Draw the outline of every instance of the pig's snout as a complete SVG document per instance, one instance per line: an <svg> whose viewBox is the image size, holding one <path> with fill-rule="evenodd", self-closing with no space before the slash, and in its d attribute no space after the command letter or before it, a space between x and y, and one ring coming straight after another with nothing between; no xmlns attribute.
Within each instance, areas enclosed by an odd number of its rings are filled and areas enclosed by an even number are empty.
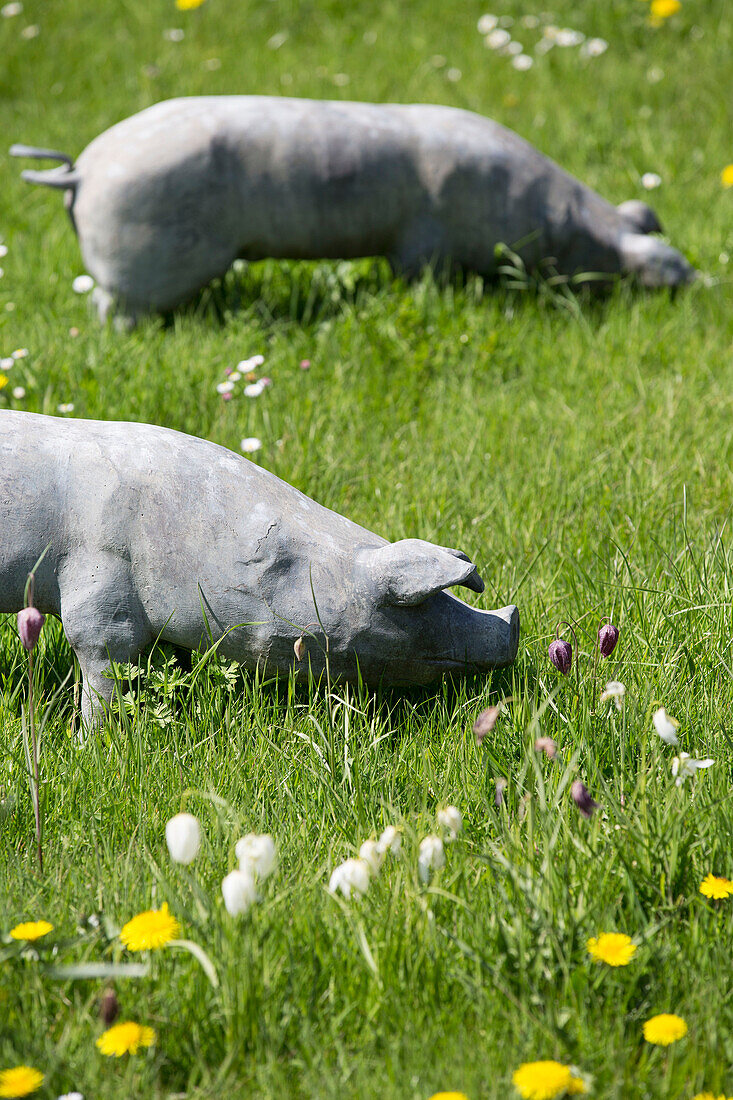
<svg viewBox="0 0 733 1100"><path fill-rule="evenodd" d="M518 651L520 628L520 617L518 609L515 605L509 605L499 609L484 612L474 608L474 613L481 618L477 620L474 641L467 646L467 657L469 662L482 668L493 667L503 667L512 663Z"/></svg>
<svg viewBox="0 0 733 1100"><path fill-rule="evenodd" d="M433 634L437 644L434 654L444 671L469 673L507 666L513 662L518 650L520 627L520 616L516 606L510 605L498 609L485 611L466 604L450 593L442 593L442 605L443 617L440 629Z"/></svg>

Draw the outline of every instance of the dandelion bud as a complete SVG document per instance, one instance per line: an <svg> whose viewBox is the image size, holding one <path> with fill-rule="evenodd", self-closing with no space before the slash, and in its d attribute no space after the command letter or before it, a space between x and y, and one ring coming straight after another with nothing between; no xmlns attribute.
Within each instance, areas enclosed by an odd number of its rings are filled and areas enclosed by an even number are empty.
<svg viewBox="0 0 733 1100"><path fill-rule="evenodd" d="M273 838L268 834L248 834L237 842L235 849L235 853L240 865L240 870L255 874L262 880L268 877L274 869L277 861L277 850Z"/></svg>
<svg viewBox="0 0 733 1100"><path fill-rule="evenodd" d="M177 863L188 865L193 861L198 853L201 842L201 830L197 818L187 813L181 813L168 820L165 830L166 841L171 859Z"/></svg>
<svg viewBox="0 0 733 1100"><path fill-rule="evenodd" d="M552 664L564 675L568 675L571 669L572 663L572 648L570 644L563 639L556 639L550 644L548 652Z"/></svg>
<svg viewBox="0 0 733 1100"><path fill-rule="evenodd" d="M442 840L434 835L428 835L419 843L418 870L420 879L425 885L429 882L432 870L440 870L445 864L445 854Z"/></svg>
<svg viewBox="0 0 733 1100"><path fill-rule="evenodd" d="M619 637L619 628L607 622L607 624L602 625L598 633L598 647L602 656L608 658L616 647Z"/></svg>
<svg viewBox="0 0 733 1100"><path fill-rule="evenodd" d="M45 621L45 616L34 607L27 607L18 613L17 620L19 633L23 647L30 652L35 648L42 628Z"/></svg>
<svg viewBox="0 0 733 1100"><path fill-rule="evenodd" d="M254 876L250 871L234 870L225 877L222 882L222 893L226 909L232 917L246 912L257 899L256 889Z"/></svg>
<svg viewBox="0 0 733 1100"><path fill-rule="evenodd" d="M578 808L581 814L587 819L591 818L595 809L597 809L599 804L594 801L586 787L580 779L574 781L571 787L571 796Z"/></svg>
<svg viewBox="0 0 733 1100"><path fill-rule="evenodd" d="M554 759L557 754L557 746L555 741L549 737L539 737L534 744L534 748L536 752L544 752L549 759Z"/></svg>
<svg viewBox="0 0 733 1100"><path fill-rule="evenodd" d="M456 806L448 806L438 811L437 818L439 824L448 830L451 835L451 839L455 839L462 829L463 821L461 813Z"/></svg>
<svg viewBox="0 0 733 1100"><path fill-rule="evenodd" d="M110 1026L118 1016L119 1012L119 1004L115 993L113 989L109 988L103 992L99 1002L99 1017L106 1026Z"/></svg>
<svg viewBox="0 0 733 1100"><path fill-rule="evenodd" d="M495 779L495 806L498 810L504 805L504 793L508 785L507 780L502 777Z"/></svg>

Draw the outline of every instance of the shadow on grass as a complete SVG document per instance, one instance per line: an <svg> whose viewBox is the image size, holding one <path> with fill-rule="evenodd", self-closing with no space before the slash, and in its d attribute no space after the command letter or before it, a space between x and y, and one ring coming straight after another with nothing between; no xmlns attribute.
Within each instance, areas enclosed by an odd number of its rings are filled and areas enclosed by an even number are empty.
<svg viewBox="0 0 733 1100"><path fill-rule="evenodd" d="M254 320L267 325L285 322L306 326L323 322L338 316L346 309L356 309L369 299L388 292L394 285L394 278L387 261L379 258L369 258L356 261L262 261L255 263L236 262L227 274L207 285L187 304L164 315L166 327L172 326L177 316L193 317L206 323L223 327L234 314L250 315Z"/></svg>
<svg viewBox="0 0 733 1100"><path fill-rule="evenodd" d="M182 718L194 691L210 691L213 705L208 715L214 725L222 723L229 701L257 698L261 708L283 721L290 712L326 706L330 695L325 674L317 678L250 670L211 656L205 663L206 680L193 674L200 655L162 642L132 666L116 666L113 676L118 688L112 710L117 712L122 698L128 713L144 717L146 710L159 717L163 706L169 719ZM357 711L397 730L428 718L438 710L450 716L466 710L466 720L471 726L480 709L515 694L517 670L516 666L481 674L454 675L439 679L429 686L397 688L383 684L372 686L334 681L331 686L331 701L348 698ZM36 702L41 709L67 681L56 702L53 718L76 722L74 658L59 621L49 615L35 656ZM27 660L14 629L0 630L0 695L7 713L19 715L27 693ZM216 698L215 686L222 689ZM520 674L526 679L527 669Z"/></svg>
<svg viewBox="0 0 733 1100"><path fill-rule="evenodd" d="M685 288L644 288L633 277L580 275L568 280L560 279L550 271L504 273L488 278L453 267L436 268L430 265L412 278L395 274L386 258L373 257L356 260L310 261L268 260L251 263L239 260L226 274L207 285L189 303L164 315L164 326L172 328L177 317L191 317L223 328L234 314L250 315L257 323L268 325L287 323L305 327L325 322L345 312L362 309L370 300L410 288L429 286L438 293L453 292L474 306L486 300L495 301L501 310L540 306L566 314L594 329L605 323L611 310L630 305L633 300L663 294L673 301Z"/></svg>

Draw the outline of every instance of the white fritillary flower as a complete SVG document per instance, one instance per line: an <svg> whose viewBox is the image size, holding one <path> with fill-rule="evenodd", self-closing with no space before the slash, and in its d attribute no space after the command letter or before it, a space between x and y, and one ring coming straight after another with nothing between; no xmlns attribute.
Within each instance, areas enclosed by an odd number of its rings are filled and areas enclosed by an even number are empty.
<svg viewBox="0 0 733 1100"><path fill-rule="evenodd" d="M401 854L402 838L400 831L394 826L390 825L385 828L381 834L377 843L379 851L384 855L388 851L397 858Z"/></svg>
<svg viewBox="0 0 733 1100"><path fill-rule="evenodd" d="M459 809L453 805L449 805L439 810L437 814L438 823L449 831L451 839L455 839L463 826L463 822L462 815Z"/></svg>
<svg viewBox="0 0 733 1100"><path fill-rule="evenodd" d="M231 871L222 881L222 893L225 906L230 915L235 916L246 912L257 899L257 894L254 876L250 871L244 871L240 870Z"/></svg>
<svg viewBox="0 0 733 1100"><path fill-rule="evenodd" d="M201 843L201 830L199 822L195 816L184 812L176 815L167 821L165 832L166 841L170 856L174 862L186 865L192 863L198 853Z"/></svg>
<svg viewBox="0 0 733 1100"><path fill-rule="evenodd" d="M363 842L359 850L359 858L365 861L368 865L373 876L377 877L381 868L384 856L380 848L378 841L370 839Z"/></svg>
<svg viewBox="0 0 733 1100"><path fill-rule="evenodd" d="M263 880L271 874L277 864L277 851L275 843L271 835L250 833L241 838L235 846L235 853L240 865L240 870L249 870L255 873L259 879Z"/></svg>
<svg viewBox="0 0 733 1100"><path fill-rule="evenodd" d="M429 882L432 871L441 869L445 864L445 853L443 843L439 836L429 835L420 842L418 861L418 871L420 879L425 885Z"/></svg>
<svg viewBox="0 0 733 1100"><path fill-rule="evenodd" d="M331 875L328 886L328 891L334 895L339 889L348 901L353 893L362 897L368 890L370 878L370 871L369 864L362 858L349 858L335 868Z"/></svg>
<svg viewBox="0 0 733 1100"><path fill-rule="evenodd" d="M660 707L652 717L654 726L659 736L664 743L668 745L676 746L680 743L676 732L680 724L677 720L667 715L666 711L664 707Z"/></svg>
<svg viewBox="0 0 733 1100"><path fill-rule="evenodd" d="M674 757L672 763L672 773L675 778L676 786L680 787L689 778L693 778L698 770L708 768L714 764L714 760L710 758L702 759L695 759L685 752L681 752L679 756Z"/></svg>

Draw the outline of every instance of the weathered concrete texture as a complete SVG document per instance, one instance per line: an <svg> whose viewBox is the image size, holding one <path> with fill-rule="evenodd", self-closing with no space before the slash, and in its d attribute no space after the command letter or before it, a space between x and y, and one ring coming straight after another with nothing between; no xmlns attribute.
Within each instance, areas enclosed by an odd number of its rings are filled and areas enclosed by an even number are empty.
<svg viewBox="0 0 733 1100"><path fill-rule="evenodd" d="M412 274L427 264L454 265L489 276L497 271L496 244L511 245L530 270L550 257L559 272L635 273L646 286L674 285L690 281L695 273L680 253L646 233L659 227L653 212L637 201L614 207L519 137L490 119L466 111L435 105L384 105L254 96L180 98L157 104L105 131L86 148L76 163L44 172L24 172L26 179L64 188L87 269L98 282L97 301L102 317L113 306L132 317L151 310L166 311L189 298L214 277L222 275L236 258L347 258L384 254L397 269ZM43 151L16 146L17 155L44 155Z"/></svg>
<svg viewBox="0 0 733 1100"><path fill-rule="evenodd" d="M327 637L332 675L354 680L359 670L367 682L403 685L427 683L443 674L483 670L512 663L518 648L519 616L515 606L481 612L442 590L460 584L481 593L484 586L473 563L461 552L413 539L391 543L318 504L251 461L207 441L151 425L62 419L14 411L0 411L0 613L21 610L27 576L45 547L50 546L35 579L35 604L43 613L58 615L83 670L85 720L111 695L112 682L102 675L110 659L130 661L159 638L190 649L207 649L211 639L223 638L218 651L251 668L324 670ZM305 655L299 665L295 660L294 642L304 632Z"/></svg>

